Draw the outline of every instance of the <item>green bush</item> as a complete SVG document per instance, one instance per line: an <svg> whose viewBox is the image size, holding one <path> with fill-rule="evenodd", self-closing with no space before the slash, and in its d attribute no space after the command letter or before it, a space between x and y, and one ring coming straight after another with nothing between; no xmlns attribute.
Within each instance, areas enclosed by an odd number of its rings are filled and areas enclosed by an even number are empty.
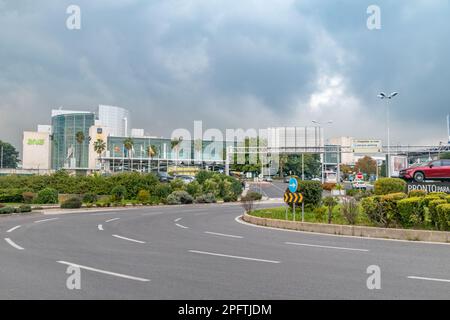
<svg viewBox="0 0 450 320"><path fill-rule="evenodd" d="M321 202L322 198L322 186L320 182L318 181L302 181L298 179L298 189L297 191L301 193L303 196L303 200L306 206L308 206L308 205L313 208L319 206Z"/></svg>
<svg viewBox="0 0 450 320"><path fill-rule="evenodd" d="M190 182L186 187L186 191L193 197L196 197L202 194L202 188L199 182L197 181L192 181L194 182Z"/></svg>
<svg viewBox="0 0 450 320"><path fill-rule="evenodd" d="M375 182L374 187L374 193L377 195L384 195L388 194L395 193L405 192L406 188L406 183L404 180L397 178L380 178Z"/></svg>
<svg viewBox="0 0 450 320"><path fill-rule="evenodd" d="M450 203L450 195L447 195L445 198L445 200L448 202L446 203Z"/></svg>
<svg viewBox="0 0 450 320"><path fill-rule="evenodd" d="M33 203L36 198L37 195L35 193L31 192L23 192L22 194L23 202L27 204L29 204Z"/></svg>
<svg viewBox="0 0 450 320"><path fill-rule="evenodd" d="M57 204L58 202L58 191L52 188L46 188L40 191L39 191L35 200L36 205L37 204Z"/></svg>
<svg viewBox="0 0 450 320"><path fill-rule="evenodd" d="M215 198L214 194L210 193L206 194L204 194L196 197L195 199L195 203L214 203L216 202L216 198Z"/></svg>
<svg viewBox="0 0 450 320"><path fill-rule="evenodd" d="M147 190L140 190L137 195L136 199L139 203L146 204L150 202L150 192Z"/></svg>
<svg viewBox="0 0 450 320"><path fill-rule="evenodd" d="M404 227L415 226L422 224L424 222L425 212L424 202L422 197L412 197L401 200L397 201L397 205L398 211L400 215L400 222Z"/></svg>
<svg viewBox="0 0 450 320"><path fill-rule="evenodd" d="M249 199L253 200L254 201L258 201L262 199L262 194L261 194L257 192L251 191L247 193L246 198Z"/></svg>
<svg viewBox="0 0 450 320"><path fill-rule="evenodd" d="M23 202L23 198L22 193L23 195L23 191L22 189L14 188L7 188L5 189L1 189L0 192L0 202L7 203L19 203Z"/></svg>
<svg viewBox="0 0 450 320"><path fill-rule="evenodd" d="M331 224L333 216L333 210L334 208L338 203L335 197L331 196L328 196L323 199L323 204L327 207L328 213L328 218L327 220L329 224Z"/></svg>
<svg viewBox="0 0 450 320"><path fill-rule="evenodd" d="M193 199L191 195L185 191L173 191L167 198L167 204L171 205L182 204L189 204L193 203Z"/></svg>
<svg viewBox="0 0 450 320"><path fill-rule="evenodd" d="M174 191L185 191L186 189L186 184L182 181L184 180L179 179L175 179L170 182L171 189Z"/></svg>
<svg viewBox="0 0 450 320"><path fill-rule="evenodd" d="M361 200L361 207L363 212L374 225L386 227L393 223L401 224L401 216L398 210L397 202L408 197L405 193L394 193L380 196L367 197Z"/></svg>
<svg viewBox="0 0 450 320"><path fill-rule="evenodd" d="M235 194L231 193L229 194L228 194L223 197L223 201L226 202L235 202L239 199L238 198Z"/></svg>
<svg viewBox="0 0 450 320"><path fill-rule="evenodd" d="M198 172L196 176L196 182L197 180L199 184L203 185L206 180L213 178L213 177L215 173L211 171L202 170Z"/></svg>
<svg viewBox="0 0 450 320"><path fill-rule="evenodd" d="M17 208L15 210L16 213L25 213L32 212L32 207L28 204L23 204L25 205L21 205Z"/></svg>
<svg viewBox="0 0 450 320"><path fill-rule="evenodd" d="M358 205L355 199L350 197L345 197L342 199L341 212L342 215L350 225L355 225L357 221L357 219L359 212Z"/></svg>
<svg viewBox="0 0 450 320"><path fill-rule="evenodd" d="M211 179L207 179L202 185L203 189L203 192L207 193L211 193L215 195L215 196L219 196L220 194L220 186L218 182L213 178L209 178Z"/></svg>
<svg viewBox="0 0 450 320"><path fill-rule="evenodd" d="M111 192L112 201L115 202L119 202L125 199L127 190L126 189L124 186L120 185L119 185L115 187L114 187Z"/></svg>
<svg viewBox="0 0 450 320"><path fill-rule="evenodd" d="M85 194L84 193L82 201L83 203L92 204L96 202L97 202L97 195L94 193L89 192Z"/></svg>
<svg viewBox="0 0 450 320"><path fill-rule="evenodd" d="M164 183L163 183L156 185L156 187L151 192L152 198L156 199L156 198L160 199L158 201L158 203L161 202L165 203L168 196L172 193L172 188L171 190L170 184Z"/></svg>
<svg viewBox="0 0 450 320"><path fill-rule="evenodd" d="M313 213L317 221L324 222L325 222L325 218L327 214L328 209L326 207L322 206L321 206L313 209Z"/></svg>
<svg viewBox="0 0 450 320"><path fill-rule="evenodd" d="M437 206L438 220L438 226L440 230L445 231L449 231L450 229L450 204L442 204Z"/></svg>
<svg viewBox="0 0 450 320"><path fill-rule="evenodd" d="M434 199L436 200L429 201L428 206L430 221L433 226L438 229L439 229L439 218L437 210L437 206L442 205L440 204L445 204L447 203L446 200L440 199Z"/></svg>
<svg viewBox="0 0 450 320"><path fill-rule="evenodd" d="M424 204L427 208L428 207L430 202L436 200L444 200L438 196L434 195L428 195L423 198Z"/></svg>
<svg viewBox="0 0 450 320"><path fill-rule="evenodd" d="M428 194L428 195L432 197L435 196L433 197L438 197L442 199L445 199L448 195L447 193L443 192L432 192Z"/></svg>
<svg viewBox="0 0 450 320"><path fill-rule="evenodd" d="M5 207L0 208L0 214L11 214L15 212L15 209L13 207L7 206Z"/></svg>
<svg viewBox="0 0 450 320"><path fill-rule="evenodd" d="M408 194L408 195L410 198L417 197L424 197L428 194L427 193L425 190L421 190L417 189L419 190L411 190Z"/></svg>
<svg viewBox="0 0 450 320"><path fill-rule="evenodd" d="M73 197L66 200L61 204L61 208L65 209L80 208L81 208L82 204L81 200L77 197Z"/></svg>

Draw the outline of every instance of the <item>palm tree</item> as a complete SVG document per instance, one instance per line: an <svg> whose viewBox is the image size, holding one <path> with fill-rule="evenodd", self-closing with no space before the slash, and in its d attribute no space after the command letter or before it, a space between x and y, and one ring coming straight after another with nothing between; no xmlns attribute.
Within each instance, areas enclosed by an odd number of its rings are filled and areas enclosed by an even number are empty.
<svg viewBox="0 0 450 320"><path fill-rule="evenodd" d="M199 161L201 164L202 160L203 143L202 139L196 139L194 143L194 148L197 153L198 155L199 153ZM194 157L195 159L195 156Z"/></svg>
<svg viewBox="0 0 450 320"><path fill-rule="evenodd" d="M106 149L106 143L101 139L97 139L94 143L93 148L94 146L94 150L98 155L98 157L100 161L100 167L102 167L101 155Z"/></svg>
<svg viewBox="0 0 450 320"><path fill-rule="evenodd" d="M82 152L82 145L85 139L85 136L83 132L81 131L77 131L75 135L75 139L79 146L78 151L78 168L82 167L81 166Z"/></svg>
<svg viewBox="0 0 450 320"><path fill-rule="evenodd" d="M125 139L123 143L125 148L126 149L127 149L128 156L130 159L130 170L132 170L133 164L132 155L130 151L132 150L134 143L133 139L128 137L128 138Z"/></svg>
<svg viewBox="0 0 450 320"><path fill-rule="evenodd" d="M179 139L175 138L172 140L171 141L171 148L174 149L175 149L176 156L175 165L175 172L177 168L177 164L178 156L179 146L182 141L182 137L177 138Z"/></svg>
<svg viewBox="0 0 450 320"><path fill-rule="evenodd" d="M147 146L147 155L150 159L149 172L151 171L151 162L154 156L158 154L158 151L156 146L154 145L151 145Z"/></svg>
<svg viewBox="0 0 450 320"><path fill-rule="evenodd" d="M279 176L282 177L283 177L284 173L284 169L288 161L288 157L287 154L281 154L279 160L279 171L280 169Z"/></svg>

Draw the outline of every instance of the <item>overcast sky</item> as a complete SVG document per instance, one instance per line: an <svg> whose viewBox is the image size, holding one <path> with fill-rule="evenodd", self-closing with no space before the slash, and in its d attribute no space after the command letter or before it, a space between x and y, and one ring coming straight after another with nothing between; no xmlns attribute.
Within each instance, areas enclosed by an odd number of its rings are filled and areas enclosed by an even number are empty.
<svg viewBox="0 0 450 320"><path fill-rule="evenodd" d="M401 93L391 103L391 144L435 144L446 140L446 115L450 110L450 6L448 0L349 1L313 0L166 0L156 1L120 0L70 1L0 0L0 139L12 142L21 151L22 130L36 130L36 124L50 124L50 110L59 107L96 110L98 104L108 104L126 107L132 112L133 127L140 127L152 135L168 135L178 127L192 129L194 120L203 120L204 128L262 128L270 126L310 125L312 120L324 121L332 119L334 124L326 128L325 136L349 136L386 139L386 104L376 97L380 91ZM81 7L81 30L68 30L66 26L67 8L72 3ZM373 3L381 8L381 30L368 30L366 8Z"/></svg>

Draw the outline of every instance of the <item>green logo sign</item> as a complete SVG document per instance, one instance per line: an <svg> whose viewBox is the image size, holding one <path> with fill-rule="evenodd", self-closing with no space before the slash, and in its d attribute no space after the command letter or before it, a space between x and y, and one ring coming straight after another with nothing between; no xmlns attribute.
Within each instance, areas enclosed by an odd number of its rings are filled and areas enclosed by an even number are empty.
<svg viewBox="0 0 450 320"><path fill-rule="evenodd" d="M27 144L30 145L44 145L45 142L44 139L28 139Z"/></svg>

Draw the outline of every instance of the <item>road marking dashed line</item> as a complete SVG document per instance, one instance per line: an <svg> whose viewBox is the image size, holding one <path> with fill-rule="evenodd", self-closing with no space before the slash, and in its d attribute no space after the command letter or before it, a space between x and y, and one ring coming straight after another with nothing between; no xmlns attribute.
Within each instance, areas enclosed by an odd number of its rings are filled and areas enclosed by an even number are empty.
<svg viewBox="0 0 450 320"><path fill-rule="evenodd" d="M51 219L46 219L35 221L33 222L36 223L40 223L56 220L60 219L58 218L49 218Z"/></svg>
<svg viewBox="0 0 450 320"><path fill-rule="evenodd" d="M282 263L280 261L270 260L260 259L247 257L230 255L215 253L202 251L194 250L188 250L189 252L194 253L206 255L210 255L214 256L225 257L236 259L247 260L260 262L264 262L276 264Z"/></svg>
<svg viewBox="0 0 450 320"><path fill-rule="evenodd" d="M81 265L69 262L63 261L57 261L57 263L63 264L76 267L90 271L96 272L104 274L122 278L143 282L148 282L151 280L149 279L141 278L118 273L94 268Z"/></svg>
<svg viewBox="0 0 450 320"><path fill-rule="evenodd" d="M138 243L143 244L147 243L144 241L137 240L129 238L123 237L124 236L115 235L111 235L114 237L125 240Z"/></svg>
<svg viewBox="0 0 450 320"><path fill-rule="evenodd" d="M19 226L16 226L8 230L7 229L7 233L10 233L20 228L21 226L22 225L17 225Z"/></svg>
<svg viewBox="0 0 450 320"><path fill-rule="evenodd" d="M24 250L24 248L20 246L15 243L9 238L5 238L4 240L13 247L18 250Z"/></svg>
<svg viewBox="0 0 450 320"><path fill-rule="evenodd" d="M203 233L214 235L228 237L233 238L237 238L241 239L244 237L235 235L227 234L219 233L207 231L206 231Z"/></svg>
<svg viewBox="0 0 450 320"><path fill-rule="evenodd" d="M106 220L105 223L108 223L113 221L120 220L120 218L111 218L113 219Z"/></svg>
<svg viewBox="0 0 450 320"><path fill-rule="evenodd" d="M369 252L369 250L367 249L350 248L344 247L338 247L330 246L318 245L301 243L289 242L285 242L285 244L292 245L310 247L323 248L328 249L345 250L354 251Z"/></svg>
<svg viewBox="0 0 450 320"><path fill-rule="evenodd" d="M418 280L432 281L439 282L445 282L450 283L450 279L445 279L431 278L423 277L411 276L406 277L409 279Z"/></svg>

